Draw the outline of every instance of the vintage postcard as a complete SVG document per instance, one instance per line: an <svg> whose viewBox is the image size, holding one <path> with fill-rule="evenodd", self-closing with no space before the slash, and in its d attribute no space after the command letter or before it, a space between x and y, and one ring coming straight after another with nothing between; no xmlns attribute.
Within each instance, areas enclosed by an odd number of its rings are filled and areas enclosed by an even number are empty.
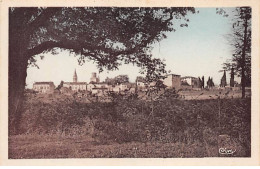
<svg viewBox="0 0 260 169"><path fill-rule="evenodd" d="M126 2L117 0L109 2L101 1L20 1L2 0L1 4L1 49L0 65L1 88L0 165L7 165L259 165L259 72L259 24L260 4L257 0L245 1L227 1L201 0L184 2L180 1L136 1Z"/></svg>

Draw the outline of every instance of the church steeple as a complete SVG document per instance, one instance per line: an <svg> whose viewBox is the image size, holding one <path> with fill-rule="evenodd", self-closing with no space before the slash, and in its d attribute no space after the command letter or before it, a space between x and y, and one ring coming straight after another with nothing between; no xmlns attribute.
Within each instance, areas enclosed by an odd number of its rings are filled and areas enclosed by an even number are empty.
<svg viewBox="0 0 260 169"><path fill-rule="evenodd" d="M77 82L77 77L76 68L74 74L73 78L73 82Z"/></svg>

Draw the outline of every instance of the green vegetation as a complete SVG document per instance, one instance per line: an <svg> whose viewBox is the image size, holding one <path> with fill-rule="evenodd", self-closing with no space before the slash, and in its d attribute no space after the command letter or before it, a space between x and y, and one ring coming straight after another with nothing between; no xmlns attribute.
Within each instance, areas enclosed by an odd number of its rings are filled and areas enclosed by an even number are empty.
<svg viewBox="0 0 260 169"><path fill-rule="evenodd" d="M221 146L226 146L220 143L219 138L220 135L229 135L228 146L232 145L236 152L229 156L242 157L251 156L251 137L250 133L251 129L251 98L239 99L219 99L197 100L182 100L178 99L178 95L172 90L166 90L166 92L155 99L147 100L141 100L131 96L127 97L115 96L112 102L101 102L85 103L64 97L60 97L59 99L50 97L48 103L40 99L36 99L31 96L27 98L22 115L20 123L20 135L13 135L9 137L9 158L53 158L66 157L70 158L105 157L206 157L219 156L218 151Z"/></svg>

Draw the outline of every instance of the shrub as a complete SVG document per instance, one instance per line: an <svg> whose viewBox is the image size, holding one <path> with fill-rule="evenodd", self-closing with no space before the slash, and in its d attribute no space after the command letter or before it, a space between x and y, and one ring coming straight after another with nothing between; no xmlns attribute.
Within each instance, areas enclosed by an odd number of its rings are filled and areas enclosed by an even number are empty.
<svg viewBox="0 0 260 169"><path fill-rule="evenodd" d="M251 121L250 115L251 111L251 102L249 98L243 100L239 99L235 99L215 100L192 100L188 101L176 99L179 97L173 89L168 93L164 93L160 95L155 99L150 101L137 99L135 96L126 97L116 96L113 102L103 102L83 103L67 98L53 99L53 102L44 102L39 99L26 101L24 107L20 125L21 133L55 134L72 135L90 135L100 144L108 144L114 142L120 143L133 142L154 142L173 143L182 142L190 145L199 143L204 144L205 142L211 146L217 145L217 138L219 134L228 134L235 138L245 147L250 150L246 153L250 155L251 141L250 131Z"/></svg>

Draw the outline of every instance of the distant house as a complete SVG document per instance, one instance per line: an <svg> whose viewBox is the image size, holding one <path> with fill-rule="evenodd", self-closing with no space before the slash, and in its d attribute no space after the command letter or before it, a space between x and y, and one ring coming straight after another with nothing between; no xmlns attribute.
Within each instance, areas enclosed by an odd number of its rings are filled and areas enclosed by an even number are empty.
<svg viewBox="0 0 260 169"><path fill-rule="evenodd" d="M73 82L65 82L63 83L63 87L69 88L70 89L75 92L82 91L86 91L87 89L87 83L85 82L78 82L77 79L77 75L76 70L75 70L73 78Z"/></svg>
<svg viewBox="0 0 260 169"><path fill-rule="evenodd" d="M181 88L184 89L192 89L192 86L190 85L185 81L181 81Z"/></svg>
<svg viewBox="0 0 260 169"><path fill-rule="evenodd" d="M38 92L41 93L53 93L55 88L55 86L53 82L35 82L33 85L33 90Z"/></svg>
<svg viewBox="0 0 260 169"><path fill-rule="evenodd" d="M175 88L177 90L181 88L181 80L180 76L181 77L180 75L172 74L168 74L164 80L163 78L163 84L167 86L167 88Z"/></svg>
<svg viewBox="0 0 260 169"><path fill-rule="evenodd" d="M170 74L166 75L166 78L162 79L161 80L167 89L168 88L173 88L177 89L177 90L181 88L181 82L180 77L182 76L174 74L173 74ZM156 86L156 82L151 82L149 83L144 80L145 79L139 78L138 78L136 82L137 89L140 91L140 90L144 91L148 89L147 88L151 87L155 87Z"/></svg>
<svg viewBox="0 0 260 169"><path fill-rule="evenodd" d="M75 92L82 91L86 91L87 85L87 83L85 82L64 82L63 87L69 88L70 89Z"/></svg>
<svg viewBox="0 0 260 169"><path fill-rule="evenodd" d="M107 83L101 82L95 82L91 81L87 86L87 91L91 91L91 93L93 89L96 90L99 88L100 88L104 89L105 88L110 91L112 91L112 85L108 85Z"/></svg>
<svg viewBox="0 0 260 169"><path fill-rule="evenodd" d="M188 87L186 86L190 86L192 88L199 88L200 87L199 84L200 86L199 82L200 83L198 78L190 76L184 76L186 77L181 77L181 81L182 85Z"/></svg>
<svg viewBox="0 0 260 169"><path fill-rule="evenodd" d="M104 82L94 83L96 82L90 82L87 86L87 91L93 92L91 93L94 94L99 93L103 93L103 94L109 91L112 91L117 93L125 91L129 91L131 90L131 92L135 89L135 83L123 83L116 85L110 85ZM134 89L130 89L133 88L134 88Z"/></svg>
<svg viewBox="0 0 260 169"><path fill-rule="evenodd" d="M98 75L94 72L93 71L91 78L90 77L90 82L99 83L100 81L99 77L96 76Z"/></svg>

